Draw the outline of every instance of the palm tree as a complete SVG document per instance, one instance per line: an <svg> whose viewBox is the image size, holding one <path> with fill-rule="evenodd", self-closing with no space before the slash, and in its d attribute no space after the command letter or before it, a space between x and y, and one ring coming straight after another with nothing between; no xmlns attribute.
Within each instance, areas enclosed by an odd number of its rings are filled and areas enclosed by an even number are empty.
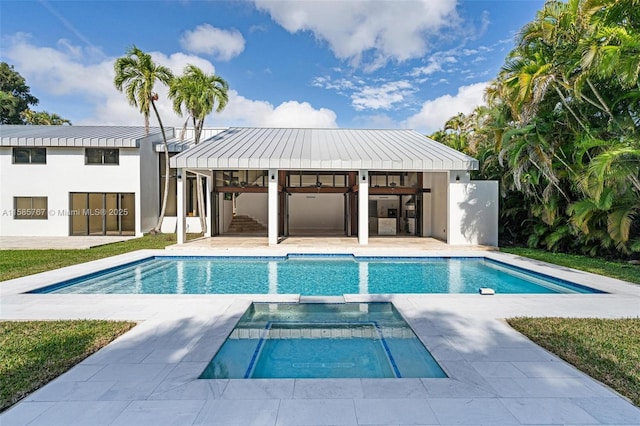
<svg viewBox="0 0 640 426"><path fill-rule="evenodd" d="M28 109L21 113L22 118L24 119L26 124L31 125L62 125L66 124L70 125L72 124L69 119L65 119L54 113L50 113L46 111L36 112Z"/></svg>
<svg viewBox="0 0 640 426"><path fill-rule="evenodd" d="M222 78L214 74L208 74L190 63L185 69L183 75L175 78L170 85L169 96L173 101L173 108L176 113L183 116L183 108L188 114L187 121L191 118L193 122L195 143L199 144L206 116L214 110L219 113L225 108L228 102L228 83ZM202 230L206 231L206 226L202 180L201 175L196 175L198 208Z"/></svg>
<svg viewBox="0 0 640 426"><path fill-rule="evenodd" d="M487 107L480 107L464 117L453 117L437 135L445 143L458 146L464 140L466 150L480 159L482 176L502 179L501 223L511 224L513 241L527 240L530 245L544 245L549 249L568 248L593 254L613 254L614 249L623 254L640 252L640 0L548 0L531 23L523 27L496 80L488 86L486 94Z"/></svg>
<svg viewBox="0 0 640 426"><path fill-rule="evenodd" d="M129 102L132 106L139 107L140 111L144 116L145 134L149 134L149 120L150 108L153 108L155 114L161 130L163 140L165 159L165 184L161 210L156 227L151 231L159 233L164 219L169 191L170 170L168 145L165 130L155 103L158 99L158 95L154 90L154 86L157 81L169 86L174 76L169 68L155 63L150 54L144 52L134 45L126 51L126 56L116 59L114 66L115 75L114 84L118 90L125 93Z"/></svg>

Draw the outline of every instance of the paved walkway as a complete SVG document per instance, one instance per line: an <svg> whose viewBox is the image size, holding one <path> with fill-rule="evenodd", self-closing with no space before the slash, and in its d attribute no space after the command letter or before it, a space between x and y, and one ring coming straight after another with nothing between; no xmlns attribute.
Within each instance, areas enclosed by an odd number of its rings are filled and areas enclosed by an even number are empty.
<svg viewBox="0 0 640 426"><path fill-rule="evenodd" d="M137 238L132 236L79 236L57 237L27 237L23 236L17 237L0 236L0 250L17 249L24 249L28 250L35 249L87 249L93 247L124 241L135 238Z"/></svg>
<svg viewBox="0 0 640 426"><path fill-rule="evenodd" d="M245 249L237 253L231 248L205 251L200 248L171 251L142 251L5 282L0 285L0 312L3 319L102 318L138 320L141 324L0 416L0 425L170 425L212 424L231 425L387 425L410 424L472 425L579 424L640 425L640 410L614 392L529 341L506 324L502 318L517 316L640 317L640 286L492 251L439 251L385 247L376 253L412 256L484 256L604 290L610 294L519 295L345 295L344 300L351 302L392 301L450 377L443 379L357 379L201 380L197 378L252 300L277 302L301 300L299 295L99 295L21 294L28 290L137 258L158 254L191 254L260 255L281 253L286 247ZM372 255L370 247L352 252Z"/></svg>

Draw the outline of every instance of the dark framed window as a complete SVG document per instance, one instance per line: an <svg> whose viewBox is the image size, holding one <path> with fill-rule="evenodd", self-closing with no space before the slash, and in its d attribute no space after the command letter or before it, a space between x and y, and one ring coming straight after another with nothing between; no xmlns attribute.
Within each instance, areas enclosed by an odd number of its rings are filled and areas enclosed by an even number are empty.
<svg viewBox="0 0 640 426"><path fill-rule="evenodd" d="M287 173L287 186L292 187L318 187L322 186L327 187L346 187L348 180L348 173L344 172L328 172L306 171L292 171Z"/></svg>
<svg viewBox="0 0 640 426"><path fill-rule="evenodd" d="M46 164L46 148L19 147L13 147L13 164Z"/></svg>
<svg viewBox="0 0 640 426"><path fill-rule="evenodd" d="M112 164L119 165L119 149L115 148L85 148L85 164L89 165Z"/></svg>
<svg viewBox="0 0 640 426"><path fill-rule="evenodd" d="M369 187L396 187L417 188L417 172L375 172L373 171L369 173Z"/></svg>
<svg viewBox="0 0 640 426"><path fill-rule="evenodd" d="M35 219L44 220L48 219L48 201L47 197L14 197L14 219L24 220Z"/></svg>

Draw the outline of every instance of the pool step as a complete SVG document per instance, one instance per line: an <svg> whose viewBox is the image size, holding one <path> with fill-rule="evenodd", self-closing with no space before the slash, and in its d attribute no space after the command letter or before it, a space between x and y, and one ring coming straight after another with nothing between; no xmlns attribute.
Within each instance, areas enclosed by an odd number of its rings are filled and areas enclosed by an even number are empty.
<svg viewBox="0 0 640 426"><path fill-rule="evenodd" d="M374 327L369 328L359 327L354 328L330 327L319 327L282 329L247 328L234 329L228 339L247 340L264 338L275 339L309 339L332 338L378 338L379 334ZM408 327L383 327L379 330L385 338L415 338L414 334Z"/></svg>

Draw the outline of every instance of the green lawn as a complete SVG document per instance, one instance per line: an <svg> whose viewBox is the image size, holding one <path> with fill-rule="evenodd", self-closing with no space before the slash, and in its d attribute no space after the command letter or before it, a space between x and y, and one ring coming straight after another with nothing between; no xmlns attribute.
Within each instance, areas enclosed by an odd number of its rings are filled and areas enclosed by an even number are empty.
<svg viewBox="0 0 640 426"><path fill-rule="evenodd" d="M636 406L640 406L640 318L628 319L589 319L567 318L515 318L507 320L510 325L537 343L589 375L614 389L631 400Z"/></svg>
<svg viewBox="0 0 640 426"><path fill-rule="evenodd" d="M175 234L158 234L154 235L147 235L143 237L96 247L88 249L64 250L0 250L0 281L7 280L50 270L116 255L142 249L163 249L168 245L175 244L176 240Z"/></svg>
<svg viewBox="0 0 640 426"><path fill-rule="evenodd" d="M84 321L0 321L0 412L61 374L117 337L132 328L136 324L129 322Z"/></svg>
<svg viewBox="0 0 640 426"><path fill-rule="evenodd" d="M633 265L625 261L614 261L601 259L580 255L548 252L540 249L520 248L501 248L500 251L551 263L572 268L640 284L640 265Z"/></svg>

